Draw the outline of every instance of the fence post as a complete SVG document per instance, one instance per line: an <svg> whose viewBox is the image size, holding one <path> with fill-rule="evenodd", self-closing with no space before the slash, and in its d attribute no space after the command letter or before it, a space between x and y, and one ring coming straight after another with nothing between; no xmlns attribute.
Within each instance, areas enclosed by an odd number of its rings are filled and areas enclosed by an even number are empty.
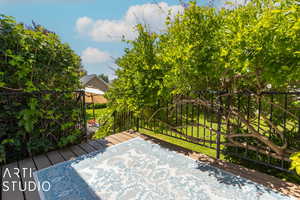
<svg viewBox="0 0 300 200"><path fill-rule="evenodd" d="M86 110L85 95L85 91L82 91L81 95L83 96L83 101L82 99L83 107L83 114L84 126L84 130L86 138L87 140L88 136L87 123L86 114Z"/></svg>
<svg viewBox="0 0 300 200"><path fill-rule="evenodd" d="M117 133L116 132L116 111L114 111L113 114L113 134Z"/></svg>
<svg viewBox="0 0 300 200"><path fill-rule="evenodd" d="M218 107L218 125L217 130L216 145L217 143L216 150L216 158L219 159L220 159L220 150L221 152L220 145L221 134L222 120L222 113L223 115L222 108L222 93L219 93L217 99L217 103L219 104Z"/></svg>
<svg viewBox="0 0 300 200"><path fill-rule="evenodd" d="M139 117L136 117L136 129L138 133L139 131Z"/></svg>

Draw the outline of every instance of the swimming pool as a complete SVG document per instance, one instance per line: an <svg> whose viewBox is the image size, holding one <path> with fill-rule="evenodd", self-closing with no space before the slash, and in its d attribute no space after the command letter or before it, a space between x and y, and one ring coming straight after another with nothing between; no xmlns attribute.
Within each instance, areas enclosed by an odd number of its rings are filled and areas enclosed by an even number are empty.
<svg viewBox="0 0 300 200"><path fill-rule="evenodd" d="M47 200L55 200L60 199L65 200L90 199L88 200L99 199L103 200L114 199L126 200L131 199L143 199L164 200L173 199L188 200L192 199L199 200L227 200L239 199L252 200L256 199L277 200L286 200L293 199L254 182L229 173L202 162L197 161L176 152L171 151L160 146L137 137L117 145L107 148L103 150L79 157L75 160L69 161L35 172L35 179L40 182L49 181L51 187L49 191L40 191L41 198Z"/></svg>

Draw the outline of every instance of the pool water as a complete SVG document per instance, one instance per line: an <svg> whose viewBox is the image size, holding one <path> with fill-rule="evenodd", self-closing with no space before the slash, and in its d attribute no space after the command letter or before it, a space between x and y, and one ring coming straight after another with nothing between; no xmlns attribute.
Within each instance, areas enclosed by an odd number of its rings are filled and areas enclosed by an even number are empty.
<svg viewBox="0 0 300 200"><path fill-rule="evenodd" d="M97 200L127 200L131 199L148 200L172 200L232 200L236 199L251 200L287 200L291 198L251 181L229 173L204 163L192 159L176 152L171 151L152 143L138 137L103 150L79 157L75 160L69 161L35 172L35 179L40 182L49 181L51 185L50 191L40 191L41 198L47 200L55 200L59 199L64 200Z"/></svg>

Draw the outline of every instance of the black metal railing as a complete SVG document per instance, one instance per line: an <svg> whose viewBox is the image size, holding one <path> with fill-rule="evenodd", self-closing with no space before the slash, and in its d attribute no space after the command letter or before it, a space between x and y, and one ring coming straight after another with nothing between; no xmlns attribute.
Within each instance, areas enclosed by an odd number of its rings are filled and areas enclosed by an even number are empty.
<svg viewBox="0 0 300 200"><path fill-rule="evenodd" d="M206 148L215 150L218 160L222 154L236 160L247 160L253 163L260 164L281 170L287 171L290 165L289 156L291 153L300 149L300 92L263 92L258 94L249 91L232 93L216 91L202 91L187 95L175 96L168 101L164 102L160 101L150 109L152 113L151 117L144 115L133 117L133 114L120 114L115 116L116 127L122 127L115 131L133 128L137 130L143 129L200 145Z"/></svg>
<svg viewBox="0 0 300 200"><path fill-rule="evenodd" d="M246 92L238 92L203 91L182 95L177 95L166 101L161 100L151 107L147 107L138 115L130 111L114 112L111 120L112 125L108 135L131 129L139 130L143 129L199 145L214 151L217 159L222 155L227 156L232 160L244 160L274 168L287 171L290 165L288 156L293 152L300 149L300 92L264 92L260 93ZM70 135L78 136L78 141L83 139L87 134L85 100L85 95L83 91L69 92L42 91L38 92L0 92L0 137L1 141L8 139L15 139L12 143L5 144L7 157L15 158L17 153L18 158L53 149L68 143L72 143ZM25 123L31 120L27 118L32 118L33 122L32 126Z"/></svg>
<svg viewBox="0 0 300 200"><path fill-rule="evenodd" d="M114 112L113 115L113 119L112 134L115 133L117 133L131 129L139 128L137 124L138 118L133 115L133 112L129 111L126 111L122 112Z"/></svg>

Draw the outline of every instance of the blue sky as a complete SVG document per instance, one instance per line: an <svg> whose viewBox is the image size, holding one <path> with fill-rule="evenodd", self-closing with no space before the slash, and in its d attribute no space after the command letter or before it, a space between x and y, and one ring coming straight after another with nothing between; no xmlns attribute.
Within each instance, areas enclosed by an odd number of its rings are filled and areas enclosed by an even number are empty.
<svg viewBox="0 0 300 200"><path fill-rule="evenodd" d="M114 77L114 71L110 68L115 68L114 59L122 55L126 44L120 41L122 35L129 39L134 39L136 35L132 27L138 22L147 23L153 31L159 31L164 29L163 22L168 10L171 10L173 15L184 10L177 0L166 0L160 1L148 0L0 0L0 13L5 15L14 16L18 22L23 22L30 25L32 20L59 35L63 42L68 43L75 52L82 57L84 66L89 74L94 73L98 74L103 73L109 75L110 79Z"/></svg>

